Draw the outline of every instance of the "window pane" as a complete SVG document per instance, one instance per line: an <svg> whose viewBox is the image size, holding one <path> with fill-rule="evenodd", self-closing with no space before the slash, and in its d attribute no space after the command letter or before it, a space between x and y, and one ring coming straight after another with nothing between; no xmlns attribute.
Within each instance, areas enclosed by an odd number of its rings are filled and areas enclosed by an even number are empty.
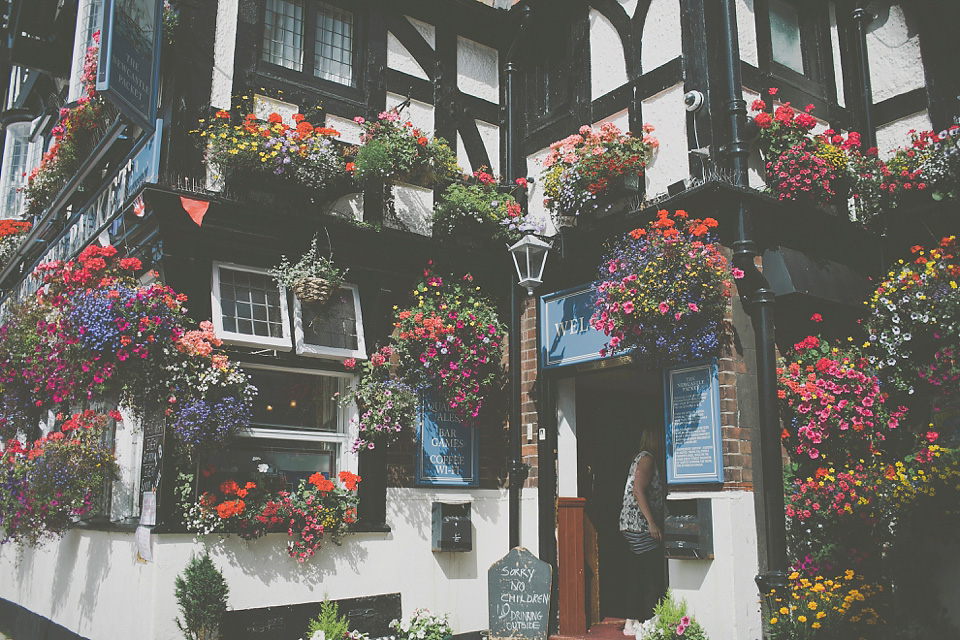
<svg viewBox="0 0 960 640"><path fill-rule="evenodd" d="M223 481L232 480L241 484L254 479L271 491L294 490L301 480L305 480L318 471L331 480L337 472L336 463L338 445L334 443L289 441L248 438L238 440L209 458L207 470L213 469L211 475L202 475L200 479L200 491L215 491Z"/></svg>
<svg viewBox="0 0 960 640"><path fill-rule="evenodd" d="M283 337L283 332L279 293L276 284L267 275L219 267L220 289L221 320L225 331L266 337Z"/></svg>
<svg viewBox="0 0 960 640"><path fill-rule="evenodd" d="M773 60L801 74L804 72L800 34L800 22L798 12L796 8L784 0L769 0L770 22Z"/></svg>
<svg viewBox="0 0 960 640"><path fill-rule="evenodd" d="M321 2L317 6L317 20L314 76L349 86L354 86L352 62L353 56L353 17L351 13Z"/></svg>
<svg viewBox="0 0 960 640"><path fill-rule="evenodd" d="M265 370L251 368L246 371L251 375L252 383L259 390L254 402L252 425L263 427L277 427L332 432L339 432L341 428L339 417L338 394L341 389L342 378L332 376L307 374L293 372Z"/></svg>
<svg viewBox="0 0 960 640"><path fill-rule="evenodd" d="M357 323L353 289L342 288L339 293L323 304L301 302L301 314L305 344L319 346L354 350L358 349Z"/></svg>
<svg viewBox="0 0 960 640"><path fill-rule="evenodd" d="M3 174L2 215L6 218L17 218L21 212L25 197L24 193L20 189L27 183L23 175L27 170L29 146L28 138L30 124L26 122L26 126L13 125L7 126L6 147L3 162Z"/></svg>
<svg viewBox="0 0 960 640"><path fill-rule="evenodd" d="M298 71L302 71L303 55L303 0L267 0L266 9L262 60Z"/></svg>

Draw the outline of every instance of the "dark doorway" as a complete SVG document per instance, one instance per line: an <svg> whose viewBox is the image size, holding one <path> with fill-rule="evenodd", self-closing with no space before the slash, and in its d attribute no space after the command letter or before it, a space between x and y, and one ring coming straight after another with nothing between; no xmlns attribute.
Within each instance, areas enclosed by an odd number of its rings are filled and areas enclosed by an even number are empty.
<svg viewBox="0 0 960 640"><path fill-rule="evenodd" d="M586 498L585 519L585 585L588 626L609 618L625 618L627 612L624 591L626 563L625 559L630 552L619 530L619 519L626 476L638 451L641 432L650 425L663 424L662 381L657 373L623 369L578 377L576 384L576 424L578 455L578 495Z"/></svg>

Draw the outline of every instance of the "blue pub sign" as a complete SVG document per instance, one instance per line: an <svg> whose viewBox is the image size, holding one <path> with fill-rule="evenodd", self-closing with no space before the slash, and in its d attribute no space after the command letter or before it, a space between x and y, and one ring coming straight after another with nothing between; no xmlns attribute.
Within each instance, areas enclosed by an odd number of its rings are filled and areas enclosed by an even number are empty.
<svg viewBox="0 0 960 640"><path fill-rule="evenodd" d="M478 430L459 421L455 413L449 409L436 392L427 391L420 393L417 435L415 484L420 485L460 487L477 487L479 483L478 444Z"/></svg>
<svg viewBox="0 0 960 640"><path fill-rule="evenodd" d="M603 359L600 353L608 339L604 333L591 327L589 321L594 311L594 298L595 292L592 283L542 296L540 304L541 330L541 365L543 369L550 369L572 364L590 362Z"/></svg>
<svg viewBox="0 0 960 640"><path fill-rule="evenodd" d="M705 363L681 366L666 370L664 374L665 400L665 420L667 479L668 484L723 483L723 473L718 374L716 360Z"/></svg>

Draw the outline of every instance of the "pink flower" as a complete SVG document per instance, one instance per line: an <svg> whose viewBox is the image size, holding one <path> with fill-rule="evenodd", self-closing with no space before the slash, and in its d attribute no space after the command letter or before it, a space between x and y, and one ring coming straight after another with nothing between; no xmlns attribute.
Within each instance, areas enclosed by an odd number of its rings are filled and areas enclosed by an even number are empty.
<svg viewBox="0 0 960 640"><path fill-rule="evenodd" d="M669 310L669 305L665 302L661 302L658 306L658 308L661 313L662 314L666 314Z"/></svg>
<svg viewBox="0 0 960 640"><path fill-rule="evenodd" d="M744 271L738 268L734 267L732 270L733 275L735 279L740 279L744 278L745 274Z"/></svg>
<svg viewBox="0 0 960 640"><path fill-rule="evenodd" d="M634 311L635 307L634 302L628 300L628 301L624 302L622 306L624 313L630 314Z"/></svg>
<svg viewBox="0 0 960 640"><path fill-rule="evenodd" d="M699 308L697 304L695 303L688 303L688 306L692 312L698 312Z"/></svg>
<svg viewBox="0 0 960 640"><path fill-rule="evenodd" d="M352 370L356 367L356 359L352 358L348 358L343 361L343 365L345 369Z"/></svg>

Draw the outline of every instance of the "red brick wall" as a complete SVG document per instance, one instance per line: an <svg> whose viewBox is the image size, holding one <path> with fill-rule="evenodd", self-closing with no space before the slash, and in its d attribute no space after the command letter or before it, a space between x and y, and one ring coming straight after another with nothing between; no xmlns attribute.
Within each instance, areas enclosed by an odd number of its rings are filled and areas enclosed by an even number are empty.
<svg viewBox="0 0 960 640"><path fill-rule="evenodd" d="M536 408L537 354L537 301L535 297L526 296L523 303L521 323L521 414L521 436L523 460L530 468L525 487L536 487L538 478L538 428Z"/></svg>

